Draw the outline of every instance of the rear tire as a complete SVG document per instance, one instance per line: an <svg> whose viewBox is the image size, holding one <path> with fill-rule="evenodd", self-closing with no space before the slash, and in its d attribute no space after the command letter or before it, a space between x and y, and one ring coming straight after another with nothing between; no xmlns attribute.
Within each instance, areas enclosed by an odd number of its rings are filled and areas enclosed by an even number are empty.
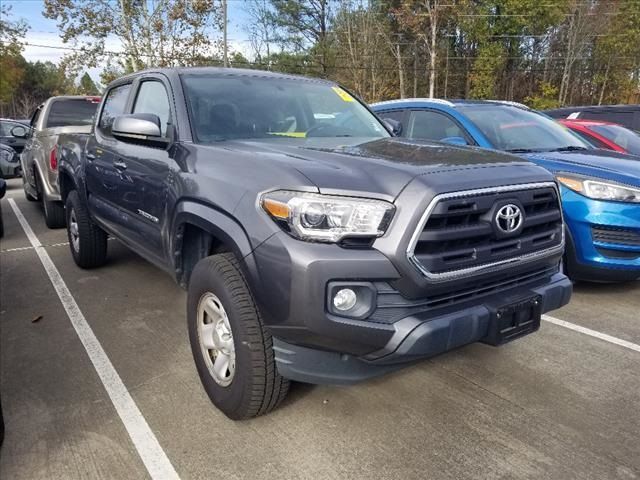
<svg viewBox="0 0 640 480"><path fill-rule="evenodd" d="M89 213L79 196L76 190L70 192L67 198L66 205L67 234L73 259L78 266L85 269L89 269L102 266L106 262L107 250L107 234L90 219Z"/></svg>
<svg viewBox="0 0 640 480"><path fill-rule="evenodd" d="M268 413L278 406L285 397L289 388L289 381L278 374L273 351L272 337L262 322L260 314L235 256L229 252L204 258L198 262L191 276L188 290L187 313L189 336L194 359L203 387L213 403L228 417L234 420L242 420ZM217 375L214 366L219 355L227 356L227 362L222 369L223 375ZM231 344L226 351L218 342L226 342ZM216 327L207 329L207 324Z"/></svg>
<svg viewBox="0 0 640 480"><path fill-rule="evenodd" d="M43 208L44 212L45 222L48 228L53 229L63 228L65 226L66 222L64 205L62 202L52 201L47 201L42 194L43 201L42 199Z"/></svg>

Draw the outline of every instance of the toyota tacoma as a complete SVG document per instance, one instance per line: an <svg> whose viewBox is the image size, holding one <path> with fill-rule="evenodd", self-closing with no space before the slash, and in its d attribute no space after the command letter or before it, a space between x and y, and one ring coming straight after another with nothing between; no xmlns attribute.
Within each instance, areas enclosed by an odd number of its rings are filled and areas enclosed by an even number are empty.
<svg viewBox="0 0 640 480"><path fill-rule="evenodd" d="M564 246L562 210L557 185L549 172L514 156L472 148L395 138L361 101L333 82L258 71L209 68L145 70L119 79L107 86L91 134L61 134L58 141L59 185L65 208L71 254L81 268L99 267L107 260L107 236L112 236L172 275L187 291L187 323L193 355L204 388L214 404L232 419L248 418L271 411L286 395L290 380L324 384L351 384L475 341L499 345L538 330L542 314L569 302L572 285L559 269Z"/></svg>

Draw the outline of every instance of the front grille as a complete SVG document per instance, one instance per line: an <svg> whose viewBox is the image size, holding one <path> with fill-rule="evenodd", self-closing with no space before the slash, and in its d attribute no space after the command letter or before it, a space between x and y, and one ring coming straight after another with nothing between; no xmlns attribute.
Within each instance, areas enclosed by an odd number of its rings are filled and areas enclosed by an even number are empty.
<svg viewBox="0 0 640 480"><path fill-rule="evenodd" d="M545 183L438 195L427 209L408 251L409 258L428 278L437 279L448 278L525 259L534 258L562 248L563 228L561 208L557 189L553 183ZM496 224L496 214L501 207L511 204L518 206L523 216L522 226L512 234L501 232Z"/></svg>
<svg viewBox="0 0 640 480"><path fill-rule="evenodd" d="M597 242L630 246L636 246L640 247L640 233L628 229L604 227L592 227L592 239Z"/></svg>

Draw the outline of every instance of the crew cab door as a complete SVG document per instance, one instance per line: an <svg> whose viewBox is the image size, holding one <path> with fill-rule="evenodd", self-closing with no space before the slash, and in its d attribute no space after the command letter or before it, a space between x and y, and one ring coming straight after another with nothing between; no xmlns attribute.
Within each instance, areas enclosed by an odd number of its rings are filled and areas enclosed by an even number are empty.
<svg viewBox="0 0 640 480"><path fill-rule="evenodd" d="M105 95L94 131L87 144L85 155L85 178L89 207L93 216L109 231L117 230L124 240L131 240L135 230L131 223L121 211L121 205L127 202L138 202L126 194L128 181L117 168L118 162L122 161L124 149L128 146L117 140L112 134L111 130L115 117L129 112L130 106L129 98L132 91L132 83L127 83L113 86Z"/></svg>
<svg viewBox="0 0 640 480"><path fill-rule="evenodd" d="M134 142L127 142L126 147L121 150L118 168L121 178L126 179L121 190L118 205L128 218L127 220L136 230L135 241L144 252L163 263L167 260L162 240L162 229L167 219L167 210L168 180L172 171L180 170L177 164L170 156L171 149L161 145L138 144ZM131 105L131 114L154 114L160 119L162 138L173 137L172 119L176 117L170 99L170 85L163 76L150 74L141 77L135 82Z"/></svg>

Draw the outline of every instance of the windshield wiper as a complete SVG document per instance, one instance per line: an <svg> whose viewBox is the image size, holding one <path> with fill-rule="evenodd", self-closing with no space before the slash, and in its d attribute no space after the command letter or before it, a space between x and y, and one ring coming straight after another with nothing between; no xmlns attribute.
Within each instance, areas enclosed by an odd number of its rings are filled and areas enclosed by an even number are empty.
<svg viewBox="0 0 640 480"><path fill-rule="evenodd" d="M531 149L525 148L518 148L514 149L509 149L505 150L506 152L513 153L532 153L540 151L538 150Z"/></svg>
<svg viewBox="0 0 640 480"><path fill-rule="evenodd" d="M549 151L561 152L580 151L588 150L587 149L586 147L570 145L569 146L557 148Z"/></svg>

